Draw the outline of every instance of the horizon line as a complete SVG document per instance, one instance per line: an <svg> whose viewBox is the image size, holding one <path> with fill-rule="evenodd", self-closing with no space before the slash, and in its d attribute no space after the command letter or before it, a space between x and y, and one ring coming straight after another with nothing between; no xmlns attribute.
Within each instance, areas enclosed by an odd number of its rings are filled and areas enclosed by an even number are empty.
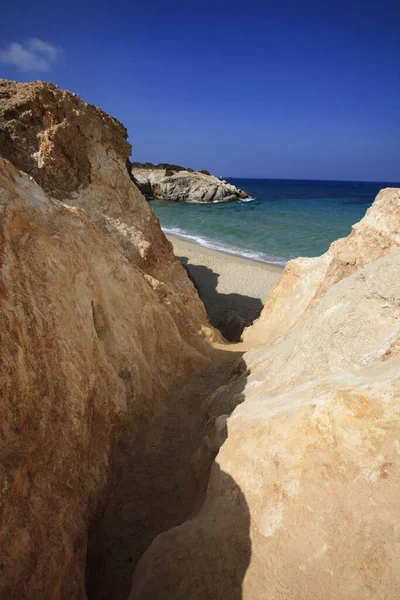
<svg viewBox="0 0 400 600"><path fill-rule="evenodd" d="M349 183L378 183L395 184L394 188L395 187L400 187L400 180L397 182L393 180L375 180L347 179L320 179L304 178L282 177L253 177L233 176L224 176L223 179L245 179L252 180L256 179L260 180L281 181L305 181L326 182Z"/></svg>

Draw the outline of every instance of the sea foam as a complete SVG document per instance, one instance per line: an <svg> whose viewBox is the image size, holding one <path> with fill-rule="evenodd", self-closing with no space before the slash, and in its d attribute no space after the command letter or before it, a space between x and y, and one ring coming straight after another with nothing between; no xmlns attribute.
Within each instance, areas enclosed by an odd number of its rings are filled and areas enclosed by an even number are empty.
<svg viewBox="0 0 400 600"><path fill-rule="evenodd" d="M281 267L286 265L288 259L271 255L253 250L245 249L225 244L196 235L188 233L179 228L172 228L162 227L164 232L186 240L191 241L199 245L210 249L253 260L259 262L279 266Z"/></svg>

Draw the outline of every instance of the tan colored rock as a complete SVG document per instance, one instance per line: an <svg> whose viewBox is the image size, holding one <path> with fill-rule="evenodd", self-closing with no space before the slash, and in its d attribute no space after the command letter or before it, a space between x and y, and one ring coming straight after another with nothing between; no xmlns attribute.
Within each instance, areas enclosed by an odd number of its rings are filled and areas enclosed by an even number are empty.
<svg viewBox="0 0 400 600"><path fill-rule="evenodd" d="M399 452L400 429L399 425L400 359L396 357L383 364L356 372L349 372L312 382L281 396L247 398L228 421L228 437L216 459L208 489L207 499L198 516L158 537L141 560L134 576L131 600L162 597L168 590L168 599L221 600L274 600L278 598L313 600L364 600L397 598L400 584L399 567L400 524L398 515L400 474Z"/></svg>
<svg viewBox="0 0 400 600"><path fill-rule="evenodd" d="M290 332L320 300L331 285L354 272L361 267L387 254L392 248L400 246L400 190L396 188L389 188L381 191L361 221L353 226L352 232L348 237L335 241L324 255L314 258L298 258L288 263L282 276L269 297L258 321L244 333L243 338L247 342L258 345L274 342L277 338Z"/></svg>
<svg viewBox="0 0 400 600"><path fill-rule="evenodd" d="M400 208L400 190L385 190L348 238L336 242L322 259L293 261L275 289L273 311L253 326L272 342L244 353L245 368L209 398L205 406L207 418L216 420L208 442L209 448L222 443L210 480L206 500L198 515L158 537L142 558L134 574L131 600L160 597L167 589L170 600L201 599L275 600L281 598L312 600L388 600L399 596L400 498L400 253L398 231ZM297 279L295 270L310 275L304 282ZM284 308L279 307L279 291ZM273 313L278 322L272 323Z"/></svg>
<svg viewBox="0 0 400 600"><path fill-rule="evenodd" d="M136 183L143 193L149 199L160 199L175 202L186 202L207 203L218 202L237 201L248 197L247 193L232 184L223 181L212 175L199 172L194 172L183 170L168 175L166 169L154 169L132 168L132 175Z"/></svg>
<svg viewBox="0 0 400 600"><path fill-rule="evenodd" d="M172 246L164 235L152 210L132 181L126 166L131 148L127 140L127 131L119 121L93 106L84 102L76 95L62 90L52 84L41 82L23 84L0 79L0 155L8 159L17 167L31 175L48 194L73 206L83 207L95 224L112 237L126 257L149 275L159 296L174 319L182 335L189 343L207 353L208 339L219 335L209 326L204 307L184 270L174 256Z"/></svg>
<svg viewBox="0 0 400 600"><path fill-rule="evenodd" d="M0 330L1 342L0 383L1 396L0 475L1 482L0 539L1 554L0 597L10 599L86 598L84 574L87 535L108 499L119 473L132 458L132 447L154 416L166 409L165 398L174 384L206 366L207 360L183 339L173 318L140 269L124 257L115 243L95 226L84 211L49 198L38 185L4 159L0 159Z"/></svg>

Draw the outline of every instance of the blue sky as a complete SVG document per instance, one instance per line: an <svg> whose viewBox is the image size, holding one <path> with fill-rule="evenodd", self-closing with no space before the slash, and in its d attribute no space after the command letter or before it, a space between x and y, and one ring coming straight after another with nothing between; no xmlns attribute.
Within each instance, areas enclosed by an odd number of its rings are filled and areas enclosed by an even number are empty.
<svg viewBox="0 0 400 600"><path fill-rule="evenodd" d="M44 79L75 92L120 119L129 130L133 160L176 163L209 170L222 176L250 177L400 181L400 2L387 0L334 2L249 1L153 2L88 2L73 0L62 3L47 0L37 3L15 0L3 6L0 27L0 76L21 81Z"/></svg>

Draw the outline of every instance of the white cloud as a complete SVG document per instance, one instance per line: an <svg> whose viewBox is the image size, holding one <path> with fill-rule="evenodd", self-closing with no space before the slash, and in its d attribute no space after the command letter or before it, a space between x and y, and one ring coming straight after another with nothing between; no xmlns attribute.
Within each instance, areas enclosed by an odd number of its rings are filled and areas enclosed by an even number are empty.
<svg viewBox="0 0 400 600"><path fill-rule="evenodd" d="M50 71L52 66L61 60L62 55L62 51L58 48L48 43L36 38L32 38L23 43L14 42L4 49L0 49L0 62L12 65L17 67L21 70L28 71Z"/></svg>

